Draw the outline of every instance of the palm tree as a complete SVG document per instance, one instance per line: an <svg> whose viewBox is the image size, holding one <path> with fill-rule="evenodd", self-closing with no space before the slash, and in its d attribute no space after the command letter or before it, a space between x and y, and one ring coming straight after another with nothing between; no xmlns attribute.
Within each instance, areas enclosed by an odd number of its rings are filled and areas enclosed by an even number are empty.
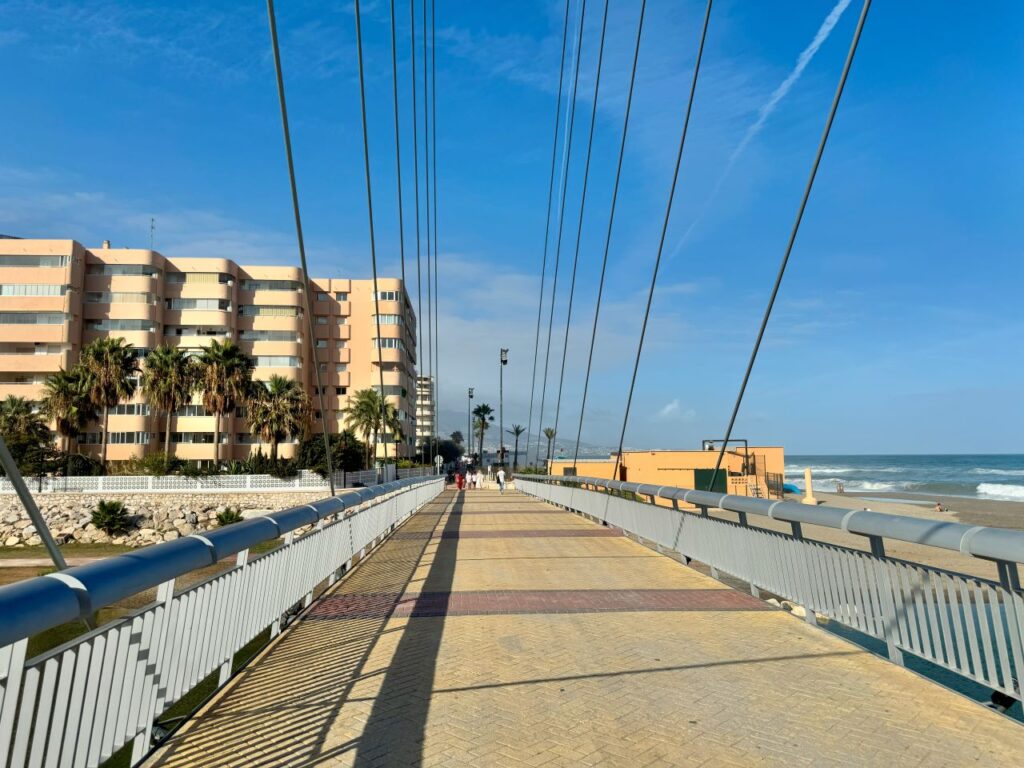
<svg viewBox="0 0 1024 768"><path fill-rule="evenodd" d="M80 363L84 372L89 399L93 406L102 413L101 464L106 469L109 409L130 398L134 395L136 387L134 377L139 371L134 347L122 338L100 338L84 347L81 353Z"/></svg>
<svg viewBox="0 0 1024 768"><path fill-rule="evenodd" d="M246 402L252 387L252 372L254 363L235 342L228 340L222 343L213 339L198 358L199 372L199 388L201 389L204 409L215 416L214 447L214 462L218 465L220 460L219 449L222 417L226 414L233 412L237 406Z"/></svg>
<svg viewBox="0 0 1024 768"><path fill-rule="evenodd" d="M159 346L147 356L141 384L144 397L152 408L162 411L166 415L164 453L169 459L170 451L171 415L190 401L198 379L197 364L179 347Z"/></svg>
<svg viewBox="0 0 1024 768"><path fill-rule="evenodd" d="M262 441L271 443L271 460L276 463L278 455L278 444L282 439L301 436L306 427L310 411L310 402L305 392L298 382L273 374L267 382L254 382L248 408L248 420L251 430L259 435Z"/></svg>
<svg viewBox="0 0 1024 768"><path fill-rule="evenodd" d="M547 458L548 466L550 472L550 464L552 457L552 453L553 441L556 436L556 429L549 427L543 429L543 435L548 439Z"/></svg>
<svg viewBox="0 0 1024 768"><path fill-rule="evenodd" d="M505 431L513 435L515 440L514 447L513 462L514 464L513 469L513 473L518 472L518 445L520 436L526 431L524 426L513 424L511 429Z"/></svg>
<svg viewBox="0 0 1024 768"><path fill-rule="evenodd" d="M490 427L490 423L494 421L493 414L493 409L487 403L482 403L472 410L473 415L477 417L474 423L474 433L479 436L479 453L481 464L483 461L483 440L485 431Z"/></svg>
<svg viewBox="0 0 1024 768"><path fill-rule="evenodd" d="M65 452L70 453L72 439L79 437L96 417L96 411L89 399L87 377L82 369L77 366L69 370L62 369L46 378L44 386L44 394L41 404L42 413L54 421L57 433L63 438Z"/></svg>
<svg viewBox="0 0 1024 768"><path fill-rule="evenodd" d="M32 402L22 397L9 394L0 404L0 433L9 443L11 439L37 432L42 422L38 414L34 411Z"/></svg>
<svg viewBox="0 0 1024 768"><path fill-rule="evenodd" d="M35 410L32 402L22 397L8 395L0 404L0 433L11 454L23 472L30 471L41 474L44 470L48 449L52 444L52 434L40 415Z"/></svg>
<svg viewBox="0 0 1024 768"><path fill-rule="evenodd" d="M376 435L381 419L381 397L377 391L371 388L366 388L358 391L349 397L348 404L342 411L346 424L356 432L362 435L366 450L366 467L371 469L370 450L370 436L374 435L373 448L373 456L376 456Z"/></svg>
<svg viewBox="0 0 1024 768"><path fill-rule="evenodd" d="M452 442L459 446L462 446L464 438L461 431L455 431L450 434L450 438Z"/></svg>

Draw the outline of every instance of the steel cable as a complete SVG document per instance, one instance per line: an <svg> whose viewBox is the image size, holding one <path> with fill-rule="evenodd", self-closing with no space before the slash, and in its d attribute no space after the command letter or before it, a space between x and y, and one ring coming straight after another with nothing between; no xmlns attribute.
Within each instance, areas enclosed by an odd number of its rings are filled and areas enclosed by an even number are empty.
<svg viewBox="0 0 1024 768"><path fill-rule="evenodd" d="M381 327L380 321L378 275L375 242L374 220L367 121L364 68L361 29L361 19L360 0L355 0L355 14L360 94L361 120L363 135L364 165L367 196L370 248L371 254L376 332L377 359L379 372L381 407L381 418L380 433L383 434L386 424L386 397L384 385ZM385 439L384 444L384 463L386 468L387 458L387 443Z"/></svg>
<svg viewBox="0 0 1024 768"><path fill-rule="evenodd" d="M315 328L309 295L312 289L312 284L307 265L290 134L282 69L273 0L267 0L267 7L283 131L298 247L305 288L304 293L304 309L308 320L309 343L313 360L314 381L319 401L328 479L331 495L335 496L335 491L330 442L326 418L326 405L316 357Z"/></svg>
<svg viewBox="0 0 1024 768"><path fill-rule="evenodd" d="M708 0L696 59L689 94L672 181L668 198L655 262L633 368L632 376L624 413L623 421L612 479L616 479L621 461L625 435L640 361L654 293L678 180L680 167L688 131L703 54L713 0Z"/></svg>
<svg viewBox="0 0 1024 768"><path fill-rule="evenodd" d="M546 267L550 234L551 209L554 196L554 185L561 111L561 106L564 78L565 56L568 32L570 1L566 0L560 63L558 93L556 104L556 118L552 148L552 153L547 210L545 222L545 231L540 288L538 294L538 307L535 338L529 412L526 439L526 462L529 466L529 448L530 444L539 346L539 341L546 275Z"/></svg>
<svg viewBox="0 0 1024 768"><path fill-rule="evenodd" d="M730 418L723 442L717 458L709 489L714 487L721 465L755 361L781 285L819 167L858 45L870 6L872 0L864 0L862 8L819 143L791 231L755 341Z"/></svg>
<svg viewBox="0 0 1024 768"><path fill-rule="evenodd" d="M630 82L625 109L623 126L607 229L593 323L583 390L581 400L580 416L573 460L574 472L577 465L582 428L583 424L594 350L604 286L612 233L627 137L645 14L646 0L642 0L638 22Z"/></svg>
<svg viewBox="0 0 1024 768"><path fill-rule="evenodd" d="M411 53L410 60L411 65L412 119L414 138L413 144L414 156L414 189L416 233L417 277L417 314L416 337L416 356L417 370L419 370L421 355L425 353L425 346L422 342L423 317L422 312L422 282L420 226L420 198L418 144L418 121L415 30L415 0L409 0ZM416 391L416 398L414 408L418 408L418 394L419 384L417 380L414 384ZM426 456L426 448L418 446Z"/></svg>
<svg viewBox="0 0 1024 768"><path fill-rule="evenodd" d="M566 324L554 423L554 429L557 434L564 377L570 330L575 286L588 187L590 166L599 95L608 13L608 0L605 0L595 80L591 118L589 128L586 156L574 256L568 303Z"/></svg>
<svg viewBox="0 0 1024 768"><path fill-rule="evenodd" d="M439 242L437 190L437 151L436 80L436 49L435 0L431 0L431 97L432 149L434 238L433 243L434 251L434 384L432 392L434 400L434 435L440 440L439 418L440 400L439 350L440 346L439 325L439 311L440 305L438 247Z"/></svg>
<svg viewBox="0 0 1024 768"><path fill-rule="evenodd" d="M555 254L555 266L553 276L545 359L538 425L538 441L537 450L539 459L540 447L540 437L543 431L543 416L546 398L547 379L550 359L550 352L560 259L560 251L564 221L566 195L568 187L569 162L570 163L579 76L579 69L583 38L586 7L587 0L581 0L581 13L576 55L574 78L567 138L566 155L560 200L559 220Z"/></svg>

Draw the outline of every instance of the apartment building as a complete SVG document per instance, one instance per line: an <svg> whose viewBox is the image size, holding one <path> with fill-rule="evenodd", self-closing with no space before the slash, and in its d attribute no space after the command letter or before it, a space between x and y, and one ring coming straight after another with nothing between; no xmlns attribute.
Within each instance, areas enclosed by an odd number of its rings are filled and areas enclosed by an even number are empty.
<svg viewBox="0 0 1024 768"><path fill-rule="evenodd" d="M416 446L424 445L429 439L437 434L435 418L436 408L433 377L419 376L416 381L416 410L415 414L416 430Z"/></svg>
<svg viewBox="0 0 1024 768"><path fill-rule="evenodd" d="M304 286L300 267L287 266L247 266L216 258L168 258L153 250L102 247L90 250L74 240L0 239L0 398L12 394L38 401L47 376L76 362L83 346L100 337L122 337L139 350L140 359L161 343L197 352L212 339L236 341L255 362L254 379L267 380L273 373L303 383L315 409L314 429L319 429L320 405L313 365L319 371L328 426L334 432L345 428L344 413L349 394L368 387L379 391L382 365L385 396L398 410L404 430L400 440L389 434L388 456L406 456L415 452L416 318L401 279L380 278L375 302L372 280L314 279ZM110 415L108 460L123 460L161 449L165 417L151 412L140 395L121 405ZM214 459L214 418L205 413L199 397L171 417L172 449L182 459L204 461ZM260 447L240 409L222 423L221 458L244 459ZM80 441L83 451L98 451L99 429L96 425ZM304 291L308 290L313 319L313 339L305 315ZM281 445L281 456L293 455L295 445Z"/></svg>

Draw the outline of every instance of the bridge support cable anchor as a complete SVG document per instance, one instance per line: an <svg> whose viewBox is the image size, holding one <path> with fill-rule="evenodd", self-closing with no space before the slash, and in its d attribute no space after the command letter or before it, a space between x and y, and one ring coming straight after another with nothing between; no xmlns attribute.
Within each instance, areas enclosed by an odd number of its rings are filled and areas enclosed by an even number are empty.
<svg viewBox="0 0 1024 768"><path fill-rule="evenodd" d="M728 424L709 487L713 488L718 475L753 368L792 252L838 108L871 4L871 0L864 0L862 8L819 143L791 231L754 344ZM812 489L808 486L808 493L812 495Z"/></svg>
<svg viewBox="0 0 1024 768"><path fill-rule="evenodd" d="M689 127L712 7L713 0L708 0L697 54L695 62L673 175L663 220L657 255L655 261L636 353L631 380L624 412L623 423L612 478L617 477L622 456L625 435L647 328L661 260L679 177L679 173Z"/></svg>

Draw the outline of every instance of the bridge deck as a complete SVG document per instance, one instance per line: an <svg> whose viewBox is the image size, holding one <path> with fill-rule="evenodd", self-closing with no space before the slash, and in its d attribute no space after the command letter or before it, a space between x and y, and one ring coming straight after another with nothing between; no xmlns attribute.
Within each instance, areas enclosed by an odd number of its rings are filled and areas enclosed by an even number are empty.
<svg viewBox="0 0 1024 768"><path fill-rule="evenodd" d="M447 492L414 517L202 711L150 763L158 766L449 765L903 765L1024 765L1024 738L1018 725L943 689L601 527L520 494L473 491L466 494Z"/></svg>

